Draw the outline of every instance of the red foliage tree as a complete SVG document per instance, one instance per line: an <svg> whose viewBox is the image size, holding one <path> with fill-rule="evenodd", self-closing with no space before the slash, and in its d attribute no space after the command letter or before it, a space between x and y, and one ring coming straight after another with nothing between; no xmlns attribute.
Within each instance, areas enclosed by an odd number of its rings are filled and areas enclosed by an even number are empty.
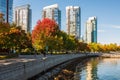
<svg viewBox="0 0 120 80"><path fill-rule="evenodd" d="M37 23L37 24L32 32L32 40L34 43L34 40L38 39L40 35L41 34L42 34L47 37L53 36L57 33L58 29L59 31L57 23L53 20L46 18L42 20L40 22L40 19Z"/></svg>
<svg viewBox="0 0 120 80"><path fill-rule="evenodd" d="M59 30L59 28L56 22L53 20L46 18L44 19L40 21L41 20L38 21L36 26L34 28L32 32L32 41L34 47L35 45L38 50L39 49L41 49L46 46L45 45L48 41L47 40L48 38L53 37L56 35ZM40 44L42 47L40 48ZM39 45L39 48L37 48L38 47Z"/></svg>

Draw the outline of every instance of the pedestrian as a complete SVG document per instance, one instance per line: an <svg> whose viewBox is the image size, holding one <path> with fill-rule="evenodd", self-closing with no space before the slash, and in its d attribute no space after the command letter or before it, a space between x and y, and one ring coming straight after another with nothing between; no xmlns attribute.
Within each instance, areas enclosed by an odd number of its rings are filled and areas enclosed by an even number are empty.
<svg viewBox="0 0 120 80"><path fill-rule="evenodd" d="M34 57L36 57L37 56L37 52L34 48Z"/></svg>
<svg viewBox="0 0 120 80"><path fill-rule="evenodd" d="M44 56L45 58L46 56L46 54L44 50L41 50L41 52Z"/></svg>
<svg viewBox="0 0 120 80"><path fill-rule="evenodd" d="M44 57L46 57L46 52L44 50L43 53Z"/></svg>

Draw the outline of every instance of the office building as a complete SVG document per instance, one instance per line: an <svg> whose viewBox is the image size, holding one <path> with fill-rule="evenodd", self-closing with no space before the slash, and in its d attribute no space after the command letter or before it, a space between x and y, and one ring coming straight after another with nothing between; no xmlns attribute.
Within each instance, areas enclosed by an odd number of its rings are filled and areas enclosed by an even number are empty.
<svg viewBox="0 0 120 80"><path fill-rule="evenodd" d="M67 32L69 35L73 35L74 36L78 39L80 39L81 33L81 27L80 29L81 25L81 18L80 7L78 6L67 6L66 9L66 22Z"/></svg>
<svg viewBox="0 0 120 80"><path fill-rule="evenodd" d="M13 16L13 0L0 0L0 13L4 14L4 15L5 22L9 23L7 22L11 23L13 18L12 14Z"/></svg>
<svg viewBox="0 0 120 80"><path fill-rule="evenodd" d="M22 30L25 30L25 32L31 32L31 12L30 5L26 4L28 5L24 5L16 7L15 6L14 13L14 22L18 25L16 26L20 26Z"/></svg>
<svg viewBox="0 0 120 80"><path fill-rule="evenodd" d="M86 25L85 38L86 43L97 43L97 18L95 17L91 17L87 20Z"/></svg>
<svg viewBox="0 0 120 80"><path fill-rule="evenodd" d="M61 11L59 9L58 4L54 4L54 5L47 6L43 8L42 14L42 18L48 18L56 21L56 22L59 26L60 29L61 27Z"/></svg>

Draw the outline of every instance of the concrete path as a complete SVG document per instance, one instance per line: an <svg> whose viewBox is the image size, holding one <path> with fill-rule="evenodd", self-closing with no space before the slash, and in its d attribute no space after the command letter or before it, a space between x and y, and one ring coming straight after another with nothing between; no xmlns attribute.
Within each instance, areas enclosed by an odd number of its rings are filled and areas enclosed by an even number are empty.
<svg viewBox="0 0 120 80"><path fill-rule="evenodd" d="M19 55L19 57L18 58L14 58L10 59L0 60L0 66L5 65L7 65L21 62L27 62L36 60L40 59L38 60L43 60L41 59L45 56L41 55ZM46 55L47 58L56 57L56 55Z"/></svg>
<svg viewBox="0 0 120 80"><path fill-rule="evenodd" d="M13 63L19 63L19 62L29 62L29 61L40 60L43 61L44 56L43 55L19 55L19 57L18 58L6 59L5 60L0 60L0 66L2 66L2 65L9 65L9 64L13 64ZM47 59L52 59L61 56L61 55L46 55ZM78 54L82 56L85 56L86 54ZM69 54L64 54L64 55L69 55ZM76 55L76 54L72 54L72 55ZM88 54L88 55L91 55L91 54ZM70 55L71 55L71 54ZM93 54L92 54L93 55Z"/></svg>
<svg viewBox="0 0 120 80"><path fill-rule="evenodd" d="M43 61L44 57L43 55L19 55L19 57L18 58L14 58L10 59L0 60L0 66L12 64L17 63L23 62L27 62L32 61L39 60ZM62 55L46 55L46 58L49 59L53 59L53 58L61 56ZM67 55L69 54L65 54L63 55ZM81 55L83 55L82 53Z"/></svg>

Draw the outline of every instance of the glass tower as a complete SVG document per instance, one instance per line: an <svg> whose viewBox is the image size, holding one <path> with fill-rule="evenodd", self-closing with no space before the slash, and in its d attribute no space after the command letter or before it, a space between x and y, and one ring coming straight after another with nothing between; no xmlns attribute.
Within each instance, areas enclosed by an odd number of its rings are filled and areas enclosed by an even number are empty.
<svg viewBox="0 0 120 80"><path fill-rule="evenodd" d="M11 23L12 22L12 18L13 12L12 14L13 10L13 0L0 0L0 12L4 14L5 23L6 22L10 22Z"/></svg>
<svg viewBox="0 0 120 80"><path fill-rule="evenodd" d="M81 23L81 19L80 14L81 16L80 11L80 7L78 6L67 6L66 9L66 22L67 32L69 35L73 35L74 36L78 39L80 39L81 31L80 32L81 28L80 30Z"/></svg>
<svg viewBox="0 0 120 80"><path fill-rule="evenodd" d="M56 22L59 26L60 29L61 27L61 12L58 7L58 4L54 4L54 5L47 6L43 8L42 14L42 18L48 18L56 21Z"/></svg>
<svg viewBox="0 0 120 80"><path fill-rule="evenodd" d="M85 36L86 34L85 38L86 36L85 41L88 43L97 43L97 18L95 17L91 17L87 20L86 27L86 33Z"/></svg>
<svg viewBox="0 0 120 80"><path fill-rule="evenodd" d="M21 26L21 29L24 30L26 31L24 32L31 32L31 18L32 10L30 9L30 5L28 4L24 5L23 5L15 7L14 12L14 22L18 25L16 26Z"/></svg>

